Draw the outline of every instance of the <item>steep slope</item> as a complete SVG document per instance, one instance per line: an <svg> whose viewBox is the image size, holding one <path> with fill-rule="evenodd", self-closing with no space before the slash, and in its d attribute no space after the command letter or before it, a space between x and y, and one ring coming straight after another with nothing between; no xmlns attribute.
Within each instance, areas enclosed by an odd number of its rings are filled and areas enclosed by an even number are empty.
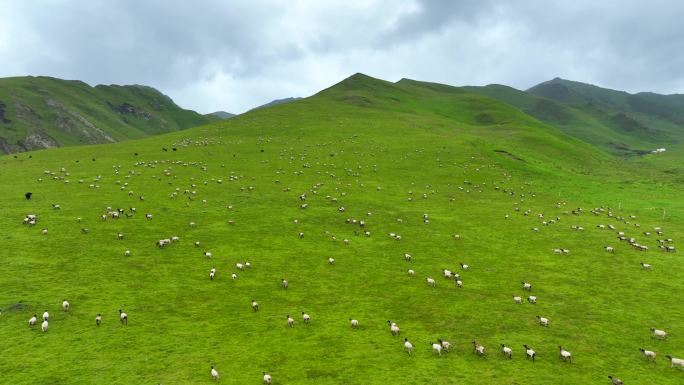
<svg viewBox="0 0 684 385"><path fill-rule="evenodd" d="M104 143L144 137L191 127L215 121L216 118L203 116L193 111L181 109L168 97L150 87L135 85L130 86L100 85L93 87L79 81L70 81L47 77L14 77L0 79L0 150L6 153L69 145Z"/></svg>
<svg viewBox="0 0 684 385"><path fill-rule="evenodd" d="M684 319L679 294L684 287L684 268L679 254L659 250L656 235L643 235L657 226L677 242L684 236L681 171L662 170L659 165L625 162L497 100L454 87L406 80L394 84L357 74L311 97L299 101L261 109L204 126L121 143L53 149L0 158L0 190L0 225L4 252L0 270L0 339L4 342L0 369L5 383L68 384L215 384L208 372L213 364L222 375L220 383L261 383L262 371L270 372L276 384L356 385L395 384L605 384L609 373L636 384L680 385L682 376L660 357L684 347ZM51 312L49 331L26 325L31 315ZM642 252L615 238L617 230L651 248ZM439 338L451 342L451 351L436 355L429 344ZM637 349L642 346L659 352L657 363L646 362ZM514 304L512 295L537 295L538 304ZM667 341L650 338L650 326L672 332ZM522 344L531 345L538 353L535 364L524 358ZM460 273L463 288L443 276L443 268ZM558 359L558 344L573 352L572 364ZM498 352L501 342L513 347L513 359L504 359ZM485 359L473 353L473 340L487 347ZM180 237L165 248L155 247L156 240L176 236ZM27 213L39 216L37 226L21 224ZM399 323L401 336L391 336L387 320ZM411 356L402 348L405 337L415 345ZM551 319L550 327L540 327L536 314ZM107 215L107 208L122 208L127 215ZM119 323L119 308L128 313L128 325ZM522 280L534 284L530 294L522 290ZM554 247L572 250L567 256L553 253ZM64 298L72 303L68 313L60 308ZM652 271L642 270L640 261L653 263ZM349 318L360 320L359 329L350 328ZM302 323L303 312L311 314L311 324ZM252 265L241 271L235 264L247 261ZM287 314L295 318L295 327L287 327ZM427 276L436 279L435 288L426 284ZM251 309L252 299L260 304L259 312ZM605 245L613 245L615 253L604 252ZM101 313L101 326L93 321Z"/></svg>
<svg viewBox="0 0 684 385"><path fill-rule="evenodd" d="M557 101L581 111L594 118L602 124L624 135L639 141L651 144L657 142L662 146L684 140L684 95L662 95L651 93L630 94L626 92L608 89L583 83L556 78L528 89L527 93Z"/></svg>
<svg viewBox="0 0 684 385"><path fill-rule="evenodd" d="M649 130L619 111L609 114L586 104L574 104L562 102L501 85L490 85L482 87L462 87L468 91L488 96L520 109L527 114L541 121L559 128L565 133L586 142L617 154L629 155L646 153L654 148L659 147L672 142L672 140Z"/></svg>
<svg viewBox="0 0 684 385"><path fill-rule="evenodd" d="M253 108L252 110L269 107L275 106L277 105L289 103L302 99L301 97L289 97L287 98L277 99L270 102Z"/></svg>

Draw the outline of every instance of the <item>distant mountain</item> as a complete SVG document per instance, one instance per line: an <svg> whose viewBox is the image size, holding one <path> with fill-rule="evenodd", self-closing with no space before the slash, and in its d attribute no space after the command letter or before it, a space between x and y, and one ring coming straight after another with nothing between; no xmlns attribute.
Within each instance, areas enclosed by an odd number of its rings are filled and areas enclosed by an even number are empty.
<svg viewBox="0 0 684 385"><path fill-rule="evenodd" d="M296 101L302 99L301 97L287 97L289 98L277 99L270 102L256 107L250 110L255 110L257 109L269 107L277 105L284 104Z"/></svg>
<svg viewBox="0 0 684 385"><path fill-rule="evenodd" d="M45 77L14 77L0 79L0 151L7 153L62 146L113 142L144 137L183 129L216 121L217 117L209 117L179 107L169 97L150 87L138 85L99 85L93 88L84 82Z"/></svg>
<svg viewBox="0 0 684 385"><path fill-rule="evenodd" d="M221 119L227 119L236 116L236 114L229 113L224 111L218 111L204 115L207 116L213 117Z"/></svg>
<svg viewBox="0 0 684 385"><path fill-rule="evenodd" d="M650 93L630 94L626 92L608 89L584 83L555 78L524 91L501 85L490 85L483 87L463 87L463 89L493 98L513 106L543 122L561 129L564 133L615 153L630 154L645 153L653 149L684 140L684 95L662 95Z"/></svg>

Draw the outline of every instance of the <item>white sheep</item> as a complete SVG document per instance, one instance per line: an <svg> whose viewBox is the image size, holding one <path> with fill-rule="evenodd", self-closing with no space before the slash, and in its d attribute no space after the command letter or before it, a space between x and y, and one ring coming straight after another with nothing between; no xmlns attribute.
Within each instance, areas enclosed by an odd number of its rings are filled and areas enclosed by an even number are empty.
<svg viewBox="0 0 684 385"><path fill-rule="evenodd" d="M412 256L408 253L404 253L404 257L405 261L410 262L412 260Z"/></svg>
<svg viewBox="0 0 684 385"><path fill-rule="evenodd" d="M287 325L292 328L293 326L294 328L294 322L295 322L293 318L289 315L286 316L287 321Z"/></svg>
<svg viewBox="0 0 684 385"><path fill-rule="evenodd" d="M530 283L526 282L522 282L522 286L523 290L531 291L532 289L532 285Z"/></svg>
<svg viewBox="0 0 684 385"><path fill-rule="evenodd" d="M532 304L536 304L537 300L537 297L535 296L528 296L527 299L528 302Z"/></svg>
<svg viewBox="0 0 684 385"><path fill-rule="evenodd" d="M124 255L125 256L129 256L131 255L131 251L129 250L125 250Z"/></svg>
<svg viewBox="0 0 684 385"><path fill-rule="evenodd" d="M41 328L42 332L46 332L48 329L48 320L44 320L42 323Z"/></svg>
<svg viewBox="0 0 684 385"><path fill-rule="evenodd" d="M281 279L281 286L283 289L287 289L289 285L288 281L284 279Z"/></svg>
<svg viewBox="0 0 684 385"><path fill-rule="evenodd" d="M457 287L460 288L464 287L463 286L463 284L461 280L456 280L455 282Z"/></svg>
<svg viewBox="0 0 684 385"><path fill-rule="evenodd" d="M566 350L561 346L559 346L559 358L560 358L564 361L572 363L572 356L570 352Z"/></svg>
<svg viewBox="0 0 684 385"><path fill-rule="evenodd" d="M472 341L473 349L474 353L475 353L482 357L485 355L485 348L484 346L479 344L475 341Z"/></svg>
<svg viewBox="0 0 684 385"><path fill-rule="evenodd" d="M647 360L651 360L655 361L656 357L656 353L654 351L646 350L642 348L639 349Z"/></svg>
<svg viewBox="0 0 684 385"><path fill-rule="evenodd" d="M535 317L538 319L540 325L543 326L548 327L549 325L549 319L545 317L538 316Z"/></svg>
<svg viewBox="0 0 684 385"><path fill-rule="evenodd" d="M604 248L606 252L613 253L614 253L614 248L610 246L605 246Z"/></svg>
<svg viewBox="0 0 684 385"><path fill-rule="evenodd" d="M529 348L527 345L523 345L525 350L527 360L528 359L532 359L532 363L533 362L535 361L536 353L533 349Z"/></svg>
<svg viewBox="0 0 684 385"><path fill-rule="evenodd" d="M427 277L426 280L428 285L433 286L431 287L435 287L435 283L436 283L434 279L430 277Z"/></svg>
<svg viewBox="0 0 684 385"><path fill-rule="evenodd" d="M311 320L311 319L310 315L304 312L302 312L302 318L304 323L306 324L310 324Z"/></svg>
<svg viewBox="0 0 684 385"><path fill-rule="evenodd" d="M211 280L214 280L215 275L216 271L215 267L214 269L213 267L210 271L210 272L209 276Z"/></svg>
<svg viewBox="0 0 684 385"><path fill-rule="evenodd" d="M412 269L408 269L407 272L409 276L415 276L415 271Z"/></svg>
<svg viewBox="0 0 684 385"><path fill-rule="evenodd" d="M242 263L238 262L239 263L235 263L237 264L235 265L238 270L244 270L244 265Z"/></svg>
<svg viewBox="0 0 684 385"><path fill-rule="evenodd" d="M390 327L391 334L395 336L400 334L400 329L397 324L388 320L387 322Z"/></svg>
<svg viewBox="0 0 684 385"><path fill-rule="evenodd" d="M127 325L128 321L128 318L127 313L123 312L120 308L119 310L120 316L120 322L123 324Z"/></svg>
<svg viewBox="0 0 684 385"><path fill-rule="evenodd" d="M514 303L518 304L522 304L522 298L519 296L513 296L513 299Z"/></svg>
<svg viewBox="0 0 684 385"><path fill-rule="evenodd" d="M404 348L406 352L407 352L409 356L412 354L413 349L413 345L409 342L407 338L405 338L404 341Z"/></svg>
<svg viewBox="0 0 684 385"><path fill-rule="evenodd" d="M263 380L264 384L271 384L272 379L271 375L265 372L263 372Z"/></svg>
<svg viewBox="0 0 684 385"><path fill-rule="evenodd" d="M651 332L652 330L652 335L654 338L658 338L663 339L667 338L668 334L663 330L656 329L654 328L650 328Z"/></svg>
<svg viewBox="0 0 684 385"><path fill-rule="evenodd" d="M195 241L194 244L194 245L196 248L200 247L200 243L199 241Z"/></svg>
<svg viewBox="0 0 684 385"><path fill-rule="evenodd" d="M467 264L461 263L460 264L463 270L467 270L471 267Z"/></svg>
<svg viewBox="0 0 684 385"><path fill-rule="evenodd" d="M237 277L236 273L232 273L231 275L231 279L234 280L238 279L237 278Z"/></svg>
<svg viewBox="0 0 684 385"><path fill-rule="evenodd" d="M253 299L251 302L251 305L254 312L255 310L255 312L259 310L259 306L258 302Z"/></svg>
<svg viewBox="0 0 684 385"><path fill-rule="evenodd" d="M249 261L245 261L245 268L249 269L250 267L251 269L251 263Z"/></svg>
<svg viewBox="0 0 684 385"><path fill-rule="evenodd" d="M430 342L430 343L432 347L433 351L437 352L439 356L441 356L442 346L440 343L436 343Z"/></svg>
<svg viewBox="0 0 684 385"><path fill-rule="evenodd" d="M441 345L443 349L447 352L449 352L451 347L451 346L450 342L439 339L438 340L438 341Z"/></svg>
<svg viewBox="0 0 684 385"><path fill-rule="evenodd" d="M359 327L359 321L355 319L351 319L350 317L349 321L350 321L351 328L355 329Z"/></svg>
<svg viewBox="0 0 684 385"><path fill-rule="evenodd" d="M99 312L95 318L96 326L99 326L101 324L102 320L101 314Z"/></svg>
<svg viewBox="0 0 684 385"><path fill-rule="evenodd" d="M211 369L211 373L210 371L213 380L218 380L220 377L218 372L212 364Z"/></svg>
<svg viewBox="0 0 684 385"><path fill-rule="evenodd" d="M35 325L37 321L37 315L35 314L30 318L28 322L28 326L31 327L35 326Z"/></svg>
<svg viewBox="0 0 684 385"><path fill-rule="evenodd" d="M327 260L328 264L330 265L334 265L335 263L335 259L331 257L330 256Z"/></svg>
<svg viewBox="0 0 684 385"><path fill-rule="evenodd" d="M640 263L643 269L646 270L650 270L652 269L652 265L647 263L642 262Z"/></svg>
<svg viewBox="0 0 684 385"><path fill-rule="evenodd" d="M676 358L669 355L666 355L666 357L670 360L671 364L671 368L673 368L676 366L680 366L678 367L684 368L684 359Z"/></svg>
<svg viewBox="0 0 684 385"><path fill-rule="evenodd" d="M212 258L212 253L208 251L205 251L203 254L204 256L208 258Z"/></svg>
<svg viewBox="0 0 684 385"><path fill-rule="evenodd" d="M70 306L69 302L65 299L62 304L63 309L66 313L68 311Z"/></svg>
<svg viewBox="0 0 684 385"><path fill-rule="evenodd" d="M48 320L49 318L49 314L47 310L43 313L42 318L44 320Z"/></svg>
<svg viewBox="0 0 684 385"><path fill-rule="evenodd" d="M504 356L510 359L512 358L512 349L504 344L501 344L501 351Z"/></svg>

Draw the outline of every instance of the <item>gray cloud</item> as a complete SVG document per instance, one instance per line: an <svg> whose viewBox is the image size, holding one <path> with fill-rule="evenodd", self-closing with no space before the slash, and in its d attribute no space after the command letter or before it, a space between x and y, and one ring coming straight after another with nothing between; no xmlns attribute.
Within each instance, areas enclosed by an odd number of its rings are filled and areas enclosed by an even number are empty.
<svg viewBox="0 0 684 385"><path fill-rule="evenodd" d="M204 112L220 109L238 113L275 98L309 95L357 71L389 80L407 77L456 85L499 83L524 88L557 76L629 91L684 92L684 4L676 1L543 1L407 0L313 1L309 0L229 1L44 0L40 1L4 0L0 4L0 76L44 75L83 80L89 83L148 84L168 94L182 106Z"/></svg>

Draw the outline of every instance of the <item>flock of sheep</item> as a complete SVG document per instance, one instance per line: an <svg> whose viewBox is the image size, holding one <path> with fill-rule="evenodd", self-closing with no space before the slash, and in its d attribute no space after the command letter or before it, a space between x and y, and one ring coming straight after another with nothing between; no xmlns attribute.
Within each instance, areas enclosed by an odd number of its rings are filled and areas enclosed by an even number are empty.
<svg viewBox="0 0 684 385"><path fill-rule="evenodd" d="M466 287L462 274L469 275L470 264L461 262L459 269L442 268L441 275L445 280L458 289ZM618 241L623 242L640 251L648 250L648 246L638 242L635 237L628 237L624 231L619 231L614 224L605 225L601 224L596 226L600 230L609 230L615 232ZM603 216L633 228L640 228L639 223L633 223L634 217L615 216L609 208L599 207L588 211L595 216ZM520 288L526 295L512 295L513 304L522 305L524 301L534 306L541 299L531 293L534 287L531 282L522 281ZM100 215L100 221L117 220L122 217L133 218L137 211L133 206L127 209L107 207L104 213ZM516 204L514 211L525 216L537 216L541 227L553 226L565 221L558 217L547 219L543 213L533 215L532 210L523 210ZM427 344L437 356L449 353L452 348L451 342L439 338ZM354 232L370 237L371 233L367 228L367 220L347 218L344 223L359 226L359 230ZM193 182L188 189L182 191L178 188L169 195L169 199L176 199L180 192L190 200L195 199L197 185ZM156 240L155 245L160 249L164 249L180 241L180 237L176 235ZM558 359L569 364L573 362L573 354L562 345L558 345ZM513 360L515 348L502 343L497 348L503 358ZM526 344L522 346L523 356L532 363L537 359L537 351ZM317 194L317 186L313 186L312 190L300 194L298 206L304 211L308 208L307 193ZM235 270L230 275L232 280L237 280L237 272L253 268L249 261L235 263ZM658 247L667 252L676 252L672 239L658 239ZM472 341L472 353L484 358L489 350L476 341ZM27 214L23 220L24 225L33 226L39 224L39 216L35 214ZM396 323L388 320L387 325L392 336L403 336L402 331ZM406 336L402 342L404 351L410 356L414 353L415 346ZM479 185L466 181L460 189L466 191L483 189L485 184ZM42 316L41 330L47 333L50 314L46 310ZM656 361L656 351L641 348L641 352L646 359ZM136 162L137 167L152 167L163 166L166 162ZM659 339L667 339L667 332L651 327L653 337ZM548 317L536 315L537 323L543 327L549 327L551 322ZM684 367L684 360L666 355L672 366ZM436 287L439 281L432 275L426 275L425 281L429 287ZM119 320L122 325L128 325L128 314L119 308ZM302 324L311 325L313 319L309 313L301 312ZM295 327L295 319L290 315L283 315L287 327ZM570 250L559 247L552 249L553 253L560 255L570 255ZM562 213L568 217L581 215L585 210L578 208L571 212L567 211ZM39 319L35 313L28 321L28 325L31 329L37 325ZM221 377L217 368L211 365L210 374L213 379L217 380ZM211 281L218 279L217 268L211 267L208 276ZM255 299L251 300L251 309L254 313L260 311L260 303ZM361 321L349 317L349 324L352 329L358 329ZM494 186L494 189L515 197L516 192ZM288 279L280 278L281 290L287 290L289 286ZM269 373L263 372L263 382L268 385L273 381ZM414 258L407 251L403 256L403 260L409 264ZM398 241L402 241L402 236L395 233L387 233L389 237ZM95 325L100 326L104 320L99 312L95 318ZM65 298L62 304L63 311L68 312L71 305ZM614 253L617 247L608 245L603 248L607 253ZM101 178L99 175L88 188L99 188L98 183ZM429 213L423 213L421 220L426 224L430 222ZM405 270L410 277L415 277L417 273L412 267ZM120 189L132 195L127 183L122 183ZM332 257L326 257L326 263L334 267L336 260ZM201 254L208 259L212 258L212 251L204 250ZM645 271L653 268L650 263L642 262L641 266ZM572 225L571 230L584 231L584 226ZM609 376L613 384L621 384L622 380ZM119 175L121 166L114 166L114 175ZM145 220L153 220L153 213L146 213ZM61 210L60 204L52 204L52 210ZM654 228L654 232L659 235L663 234L662 228ZM346 211L345 206L338 206L337 211L342 213ZM57 180L63 181L67 170L61 169L62 177ZM455 234L451 237L457 241L461 239L461 234ZM120 232L116 234L118 240L124 239L124 234ZM131 250L125 249L123 255L131 256ZM651 232L642 232L643 237L651 237ZM194 241L194 247L201 248L200 241ZM215 183L223 183L223 179L211 179ZM164 174L169 177L172 171L165 169ZM56 177L56 173L45 171L47 175ZM194 165L206 170L206 166L196 163ZM43 228L41 233L48 235L48 228ZM409 200L413 200L413 192L409 191ZM539 232L540 227L532 227L532 231ZM82 233L87 234L90 229L82 228ZM26 199L31 199L32 193L26 193ZM144 195L139 195L138 200L145 201ZM189 227L196 227L195 222L190 222ZM306 234L299 232L298 237L303 238ZM561 208L563 204L559 202L556 207ZM348 244L349 240L344 238L343 243ZM234 180L232 174L227 180ZM510 218L509 214L505 214L505 219ZM82 218L76 218L80 224ZM328 200L336 199L328 196Z"/></svg>

